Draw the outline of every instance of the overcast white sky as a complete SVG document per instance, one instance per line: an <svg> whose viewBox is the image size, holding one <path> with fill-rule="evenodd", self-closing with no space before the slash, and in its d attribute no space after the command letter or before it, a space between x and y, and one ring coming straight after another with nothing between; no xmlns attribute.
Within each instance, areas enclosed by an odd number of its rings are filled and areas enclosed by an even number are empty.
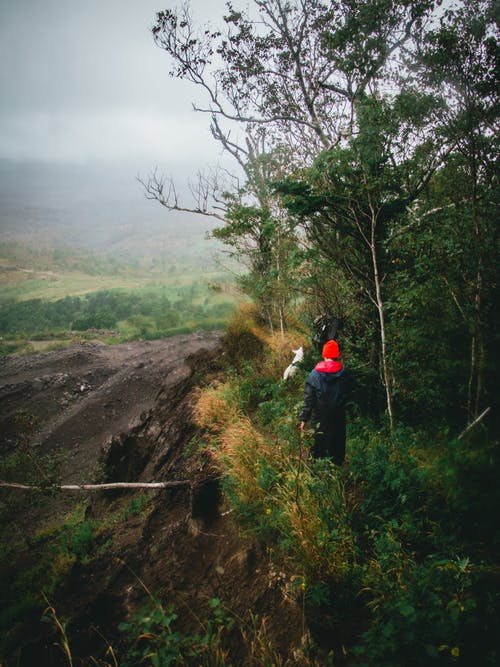
<svg viewBox="0 0 500 667"><path fill-rule="evenodd" d="M192 112L190 103L200 93L187 83L171 79L168 75L169 61L167 54L154 45L150 31L156 12L180 4L174 0L15 0L0 0L0 159L85 164L97 161L117 161L137 166L136 172L156 164L203 165L217 160L219 148L212 140L208 129L209 117ZM192 0L193 15L203 20L216 20L225 12L225 0Z"/></svg>

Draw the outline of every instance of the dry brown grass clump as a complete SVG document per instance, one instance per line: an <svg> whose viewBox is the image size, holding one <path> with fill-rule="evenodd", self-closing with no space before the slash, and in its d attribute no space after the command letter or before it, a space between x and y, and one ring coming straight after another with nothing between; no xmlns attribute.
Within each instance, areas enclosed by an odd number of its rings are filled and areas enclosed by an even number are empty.
<svg viewBox="0 0 500 667"><path fill-rule="evenodd" d="M267 344L267 353L264 360L262 370L263 374L274 379L278 379L282 377L285 369L293 360L294 355L293 351L302 346L305 353L309 345L307 338L299 332L293 331L294 332L277 333L268 337Z"/></svg>
<svg viewBox="0 0 500 667"><path fill-rule="evenodd" d="M263 437L252 424L249 418L244 415L231 400L228 385L220 384L200 392L195 410L195 417L198 425L210 431L214 437L211 444L210 451L215 461L224 472L232 478L238 480L238 494L245 503L254 500L262 493L259 489L256 481L258 477L260 463L263 456L269 455L269 448Z"/></svg>
<svg viewBox="0 0 500 667"><path fill-rule="evenodd" d="M197 425L212 433L217 434L230 424L238 421L241 417L241 413L235 401L231 396L231 386L227 383L219 383L211 387L199 390L194 410L194 415Z"/></svg>
<svg viewBox="0 0 500 667"><path fill-rule="evenodd" d="M264 495L257 483L263 458L268 454L268 447L263 437L254 427L248 418L244 416L236 422L227 426L221 434L219 440L219 447L216 453L216 458L230 478L237 481L239 502L255 502L264 499Z"/></svg>
<svg viewBox="0 0 500 667"><path fill-rule="evenodd" d="M224 344L225 352L232 364L238 367L242 365L248 360L254 360L262 356L266 345L268 337L265 330L260 321L260 317L254 304L248 303L241 303L235 314L226 327L226 333L224 339Z"/></svg>
<svg viewBox="0 0 500 667"><path fill-rule="evenodd" d="M259 361L261 373L270 378L277 379L281 378L285 369L293 360L293 350L302 346L305 352L309 344L306 335L297 329L271 334L267 328L254 304L250 303L239 304L238 310L228 324L224 341L225 351L229 360L236 368L240 368L249 362Z"/></svg>

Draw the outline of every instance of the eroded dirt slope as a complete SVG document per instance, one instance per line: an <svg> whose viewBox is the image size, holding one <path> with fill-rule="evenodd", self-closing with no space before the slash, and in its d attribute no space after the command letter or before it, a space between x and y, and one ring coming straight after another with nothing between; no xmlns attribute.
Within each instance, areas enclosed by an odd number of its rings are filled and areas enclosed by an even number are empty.
<svg viewBox="0 0 500 667"><path fill-rule="evenodd" d="M40 455L63 450L61 473L62 483L101 481L189 481L186 487L154 491L135 491L61 494L42 500L23 517L22 530L32 535L63 518L76 502L86 502L86 515L98 529L92 558L74 563L65 586L52 595L58 614L68 622L67 628L75 665L95 664L91 659L104 655L109 644L119 653L122 640L117 625L128 618L148 599L146 588L176 608L180 631L197 631L209 615L209 600L218 597L250 633L255 618L268 620L253 651L266 650L270 641L284 658L299 644L303 630L300 608L292 593L289 579L272 565L267 554L251 539L242 537L221 495L216 471L200 443L204 439L193 422L192 411L198 383L220 371L219 362L223 352L219 333L199 333L165 340L107 347L89 344L74 346L65 350L25 357L0 359L0 420L2 452L6 452L22 444ZM28 620L10 656L13 665L65 665L55 644L60 639L36 614ZM238 629L228 639L232 651L227 665L253 664ZM11 572L2 572L3 581L16 578L20 568L30 568L37 556L35 547L22 562L11 563ZM145 501L144 511L124 518L123 509L135 497ZM11 518L19 531L19 519Z"/></svg>
<svg viewBox="0 0 500 667"><path fill-rule="evenodd" d="M67 455L62 470L62 481L66 483L80 483L93 476L103 446L107 446L113 438L144 422L155 405L159 392L180 385L178 392L182 393L182 381L188 381L195 369L189 359L209 357L220 350L219 334L205 332L155 341L109 346L97 344L80 344L63 350L30 356L0 358L0 429L3 447L7 448L15 443L21 434L29 438L30 447L41 454L63 448ZM31 423L31 432L26 434L26 420Z"/></svg>

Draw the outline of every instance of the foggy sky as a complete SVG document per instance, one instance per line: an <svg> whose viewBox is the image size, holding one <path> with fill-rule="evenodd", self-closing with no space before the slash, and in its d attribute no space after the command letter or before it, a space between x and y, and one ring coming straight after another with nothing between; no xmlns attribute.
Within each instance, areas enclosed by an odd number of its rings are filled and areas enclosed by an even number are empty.
<svg viewBox="0 0 500 667"><path fill-rule="evenodd" d="M93 161L132 163L137 171L159 164L199 167L216 160L220 149L212 140L208 127L209 117L191 111L191 101L199 98L198 90L186 83L168 77L169 61L167 54L154 45L150 31L156 12L180 3L173 0L0 0L0 159L54 163L86 164ZM226 0L192 0L193 15L203 20L223 16Z"/></svg>

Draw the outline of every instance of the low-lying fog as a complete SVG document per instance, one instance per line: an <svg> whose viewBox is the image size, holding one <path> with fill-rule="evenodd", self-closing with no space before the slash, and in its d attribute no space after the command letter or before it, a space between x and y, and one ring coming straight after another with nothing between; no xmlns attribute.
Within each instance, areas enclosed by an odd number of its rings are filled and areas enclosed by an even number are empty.
<svg viewBox="0 0 500 667"><path fill-rule="evenodd" d="M209 217L179 212L169 212L157 202L146 199L144 189L137 179L137 175L145 180L152 168L148 166L139 171L136 165L97 164L91 165L70 165L0 161L0 241L18 241L22 243L49 243L53 245L81 246L98 250L112 251L115 246L123 253L135 255L145 243L150 255L152 242L156 242L158 251L169 241L185 239L187 243L194 236L201 238L218 223ZM177 166L175 174L165 168L164 175L172 175L178 184L179 197L182 204L188 206L193 204L186 183L191 175Z"/></svg>

